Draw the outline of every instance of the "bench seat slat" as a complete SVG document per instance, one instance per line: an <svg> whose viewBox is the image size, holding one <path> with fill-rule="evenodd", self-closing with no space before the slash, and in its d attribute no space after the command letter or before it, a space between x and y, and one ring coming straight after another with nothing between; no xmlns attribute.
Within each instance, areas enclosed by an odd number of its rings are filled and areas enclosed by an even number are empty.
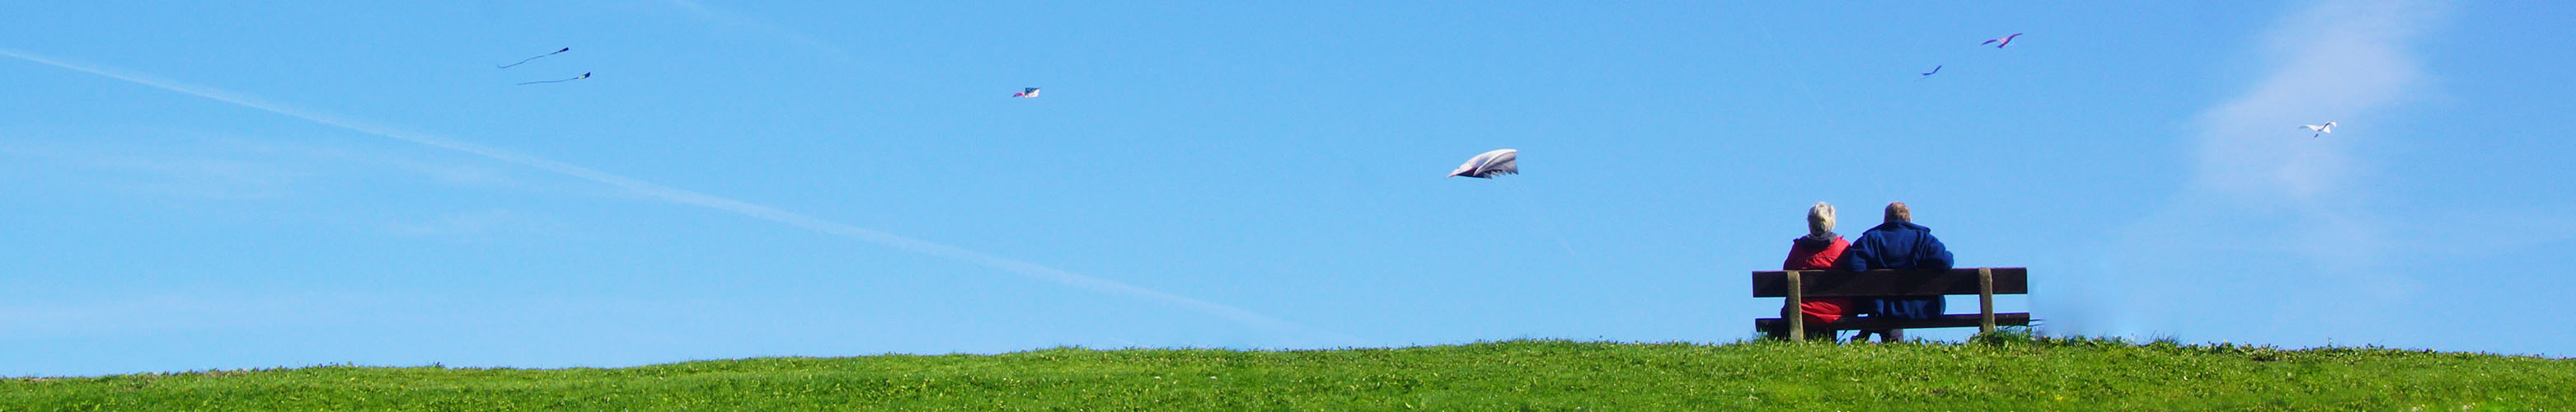
<svg viewBox="0 0 2576 412"><path fill-rule="evenodd" d="M1866 272L1853 272L1837 270L1815 271L1801 271L1803 297L1933 296L1948 295L1976 295L1981 292L1976 268L1956 268L1946 271L1924 270L1874 270ZM1752 271L1752 297L1787 297L1786 271ZM1989 268L1993 274L1994 294L2027 294L2027 270L2023 268Z"/></svg>
<svg viewBox="0 0 2576 412"><path fill-rule="evenodd" d="M1981 327L1981 314L1946 314L1935 318L1922 320L1874 320L1867 318L1849 318L1826 324L1807 323L1804 327L1808 330L1868 330L1891 329L1966 327ZM2029 313L1996 313L1995 318L1998 326L2029 326L2031 319ZM1762 318L1755 320L1755 326L1760 330L1770 330L1787 328L1788 324L1784 318Z"/></svg>

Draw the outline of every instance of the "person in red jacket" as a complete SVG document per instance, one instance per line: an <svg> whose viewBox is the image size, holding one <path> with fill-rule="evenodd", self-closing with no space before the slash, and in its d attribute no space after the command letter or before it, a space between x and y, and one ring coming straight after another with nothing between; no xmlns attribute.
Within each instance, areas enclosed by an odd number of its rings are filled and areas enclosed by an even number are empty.
<svg viewBox="0 0 2576 412"><path fill-rule="evenodd" d="M1783 265L1783 270L1829 270L1835 268L1850 243L1833 232L1835 225L1835 210L1829 203L1819 202L1810 209L1807 218L1809 234L1793 240L1792 247ZM1808 325L1822 325L1842 319L1853 304L1852 299L1836 297L1808 297L1797 307L1788 307L1784 301L1783 316L1789 316L1793 312L1803 317ZM1831 330L1812 327L1806 330L1810 338L1833 338ZM1785 337L1786 330L1772 332L1773 337Z"/></svg>

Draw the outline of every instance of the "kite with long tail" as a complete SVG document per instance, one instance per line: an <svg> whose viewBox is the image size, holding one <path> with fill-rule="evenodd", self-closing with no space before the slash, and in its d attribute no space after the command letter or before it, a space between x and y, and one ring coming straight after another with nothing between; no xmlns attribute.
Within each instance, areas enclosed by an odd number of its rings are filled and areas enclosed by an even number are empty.
<svg viewBox="0 0 2576 412"><path fill-rule="evenodd" d="M498 68L509 68L518 65L540 58L562 53L570 51L568 47L556 51L531 57L506 65L499 65Z"/></svg>
<svg viewBox="0 0 2576 412"><path fill-rule="evenodd" d="M592 73L586 72L578 76L564 79L551 80L533 81L517 83L519 85L525 85L543 83L555 83L583 79L590 77Z"/></svg>
<svg viewBox="0 0 2576 412"><path fill-rule="evenodd" d="M2009 43L2022 34L2023 33L2015 33L2005 37L1987 40L1979 45L1994 44L1996 48L2005 48Z"/></svg>
<svg viewBox="0 0 2576 412"><path fill-rule="evenodd" d="M1941 65L1936 65L1936 67L1929 72L1920 73L1921 77L1918 77L1917 81L1921 80L1937 73L1943 66Z"/></svg>

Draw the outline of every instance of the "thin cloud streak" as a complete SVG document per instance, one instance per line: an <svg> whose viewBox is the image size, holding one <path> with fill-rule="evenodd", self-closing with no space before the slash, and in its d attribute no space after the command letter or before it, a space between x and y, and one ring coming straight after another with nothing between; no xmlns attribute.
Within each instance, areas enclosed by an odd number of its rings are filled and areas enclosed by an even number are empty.
<svg viewBox="0 0 2576 412"><path fill-rule="evenodd" d="M714 209L931 256L970 263L1033 278L1104 293L1144 298L1219 316L1229 320L1275 330L1324 335L1335 344L1355 344L1362 340L1345 334L1306 327L1234 307L1087 276L1047 266L839 223L765 206L652 183L540 157L332 115L308 111L238 93L177 82L141 74L103 69L0 47L0 55L210 99L382 137L461 152L598 182L664 201Z"/></svg>

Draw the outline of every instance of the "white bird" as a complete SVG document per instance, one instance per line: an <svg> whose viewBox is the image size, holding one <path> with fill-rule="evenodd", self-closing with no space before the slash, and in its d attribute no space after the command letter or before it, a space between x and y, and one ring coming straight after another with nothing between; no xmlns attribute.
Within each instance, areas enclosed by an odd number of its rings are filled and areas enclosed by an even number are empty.
<svg viewBox="0 0 2576 412"><path fill-rule="evenodd" d="M1480 154L1472 158L1447 176L1454 177L1462 176L1476 178L1490 178L1494 176L1514 174L1518 172L1516 163L1517 149L1499 149Z"/></svg>
<svg viewBox="0 0 2576 412"><path fill-rule="evenodd" d="M2317 133L2312 134L2312 138L2320 136L2323 134L2328 134L2332 133L2332 128L2336 126L2336 122L2330 121L2320 125L2304 125L2300 127L2311 130Z"/></svg>

